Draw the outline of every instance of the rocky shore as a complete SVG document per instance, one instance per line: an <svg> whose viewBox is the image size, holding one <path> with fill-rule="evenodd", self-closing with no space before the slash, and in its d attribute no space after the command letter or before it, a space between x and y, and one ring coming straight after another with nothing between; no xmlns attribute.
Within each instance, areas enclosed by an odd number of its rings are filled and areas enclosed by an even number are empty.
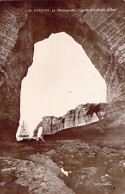
<svg viewBox="0 0 125 194"><path fill-rule="evenodd" d="M44 142L40 141L28 141L12 144L0 144L0 193L28 194L32 194L37 193L37 194L46 193L50 194L57 193L66 194L64 193L89 194L96 194L125 193L125 156L124 147L121 151L118 147L109 147L103 146L103 147L86 143L81 140L58 140L56 141L48 141Z"/></svg>
<svg viewBox="0 0 125 194"><path fill-rule="evenodd" d="M31 194L35 193L39 194L44 193L53 194L53 193L57 194L61 192L61 193L68 194L66 193L72 194L74 193L71 189L67 187L62 179L60 178L62 173L59 167L51 160L49 156L42 154L37 153L26 156L26 153L29 149L32 153L35 150L29 146L24 146L24 149L22 149L22 155L21 152L15 157L16 152L15 154L11 152L11 156L1 156L0 159L0 193L4 193L11 194L9 193L20 194L24 193ZM21 148L23 146L16 146ZM24 151L25 153L23 156Z"/></svg>

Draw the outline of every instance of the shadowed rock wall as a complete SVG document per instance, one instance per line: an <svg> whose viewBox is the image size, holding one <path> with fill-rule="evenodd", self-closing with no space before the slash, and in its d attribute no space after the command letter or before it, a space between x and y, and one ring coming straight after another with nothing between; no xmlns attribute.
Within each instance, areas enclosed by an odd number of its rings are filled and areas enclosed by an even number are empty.
<svg viewBox="0 0 125 194"><path fill-rule="evenodd" d="M125 64L124 66L125 58L125 51L124 36L125 32L124 25L124 7L125 3L121 0L117 1L111 0L103 1L105 0L94 0L90 1L82 0L78 1L75 0L71 1L52 1L48 2L44 1L36 1L27 2L23 1L15 2L0 2L0 77L0 138L14 140L19 121L20 111L20 95L21 81L27 73L28 67L32 64L33 48L35 43L48 37L52 33L64 31L70 35L79 43L80 43L90 59L105 80L107 85L107 101L109 105L107 111L107 115L108 119L112 120L116 118L119 120L118 124L120 123L124 124L125 106ZM38 12L37 9L42 9L44 8L50 9L52 8L56 10L55 12ZM76 9L79 11L60 11L57 9ZM98 7L100 9L104 9L104 11L97 11ZM84 12L79 10L80 9L85 10Z"/></svg>

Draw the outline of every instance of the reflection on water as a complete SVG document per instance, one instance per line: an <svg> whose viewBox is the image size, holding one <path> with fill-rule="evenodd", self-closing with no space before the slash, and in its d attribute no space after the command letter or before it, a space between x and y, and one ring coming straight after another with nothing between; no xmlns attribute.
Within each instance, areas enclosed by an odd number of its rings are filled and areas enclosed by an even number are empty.
<svg viewBox="0 0 125 194"><path fill-rule="evenodd" d="M64 170L63 166L61 169L61 170L64 175L68 176L68 174L69 172Z"/></svg>
<svg viewBox="0 0 125 194"><path fill-rule="evenodd" d="M55 194L60 187L63 188L61 193L73 193L82 194L84 193L89 194L94 194L102 193L100 194L119 193L125 193L125 158L124 151L119 150L111 148L103 147L104 148L94 145L89 145L85 143L80 140L63 140L59 141L45 141L47 142L39 141L35 141L23 142L12 144L5 144L1 143L0 146L1 150L0 155L0 193L42 193L51 193L52 189L55 189ZM64 184L65 182L65 189L63 184ZM65 190L66 188L71 190ZM58 185L59 188L55 186ZM63 180L64 182L60 182Z"/></svg>

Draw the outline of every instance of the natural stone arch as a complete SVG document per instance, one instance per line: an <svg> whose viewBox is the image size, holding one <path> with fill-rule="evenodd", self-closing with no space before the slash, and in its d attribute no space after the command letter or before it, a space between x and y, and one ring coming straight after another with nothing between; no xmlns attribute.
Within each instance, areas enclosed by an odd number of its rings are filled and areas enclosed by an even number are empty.
<svg viewBox="0 0 125 194"><path fill-rule="evenodd" d="M106 9L112 7L113 9L117 9L117 15L115 11L102 11L68 12L41 12L37 13L29 10L46 8L46 3L40 2L20 2L15 3L11 2L2 2L2 9L0 13L1 19L1 41L2 43L0 48L1 52L0 56L1 64L0 75L1 73L0 86L1 93L0 98L0 122L1 138L15 139L15 136L19 121L20 113L20 95L21 81L27 73L28 67L32 64L33 52L33 48L35 43L48 37L51 33L55 33L64 31L75 39L79 43L80 43L90 59L105 80L107 85L107 101L109 104L107 113L107 117L112 119L116 117L120 119L120 123L124 124L123 114L125 113L125 80L124 73L125 75L124 60L124 12L123 14L124 9L122 1L116 2L114 6L114 0L106 1L87 1L83 0L79 1L62 2L54 1L47 5L47 9L55 8L66 9L94 9L101 8Z"/></svg>

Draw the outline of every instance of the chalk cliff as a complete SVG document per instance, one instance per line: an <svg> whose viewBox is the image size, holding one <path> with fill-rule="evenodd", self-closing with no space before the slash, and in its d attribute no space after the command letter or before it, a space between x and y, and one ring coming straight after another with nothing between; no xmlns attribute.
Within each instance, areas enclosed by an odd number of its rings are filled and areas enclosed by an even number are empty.
<svg viewBox="0 0 125 194"><path fill-rule="evenodd" d="M39 124L37 126L34 132L34 136L36 136L40 126L41 128L42 126L42 135L48 134L52 134L58 131L68 128L85 125L95 122L102 119L106 116L106 108L107 104L106 103L94 104L89 103L87 104L83 105L78 105L75 109L71 110L70 110L66 113L67 114L61 117L49 116L47 116L43 117Z"/></svg>

